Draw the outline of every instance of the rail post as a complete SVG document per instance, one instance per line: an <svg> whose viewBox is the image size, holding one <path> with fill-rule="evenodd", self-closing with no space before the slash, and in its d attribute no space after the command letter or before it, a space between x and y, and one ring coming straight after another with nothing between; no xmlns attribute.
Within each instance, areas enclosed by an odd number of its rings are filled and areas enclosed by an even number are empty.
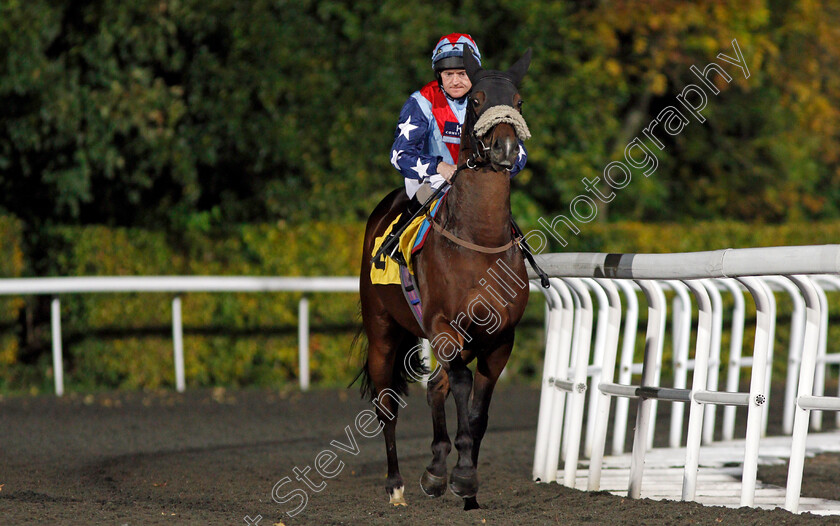
<svg viewBox="0 0 840 526"><path fill-rule="evenodd" d="M666 303L664 294L661 287L656 282L649 280L637 280L638 284L645 294L648 302L648 321L646 335L641 387L654 386L657 364L657 359L660 355L663 344L666 314ZM641 396L638 400L638 406L635 433L631 460L628 496L635 499L640 498L648 433L651 419L651 409L654 401Z"/></svg>
<svg viewBox="0 0 840 526"><path fill-rule="evenodd" d="M173 347L176 388L177 392L185 392L185 372L184 361L183 336L181 299L179 295L175 295L172 302L173 330Z"/></svg>
<svg viewBox="0 0 840 526"><path fill-rule="evenodd" d="M303 295L299 302L299 329L298 333L299 345L299 375L300 389L303 391L308 391L310 382L309 359L309 304L307 296Z"/></svg>
<svg viewBox="0 0 840 526"><path fill-rule="evenodd" d="M766 369L770 346L774 343L770 340L772 304L772 294L765 283L757 278L751 277L739 277L738 280L747 288L754 298L757 312L756 331L753 355L753 368L751 376L745 445L745 454L742 479L741 506L752 506L754 502L758 457L759 443L762 431L763 412L767 410L766 401Z"/></svg>
<svg viewBox="0 0 840 526"><path fill-rule="evenodd" d="M62 344L60 310L60 301L57 296L52 298L51 305L51 321L52 343L53 365L54 374L55 390L57 396L62 396L64 392L63 369Z"/></svg>
<svg viewBox="0 0 840 526"><path fill-rule="evenodd" d="M703 281L691 281L684 282L694 295L698 305L698 327L695 351L695 362L692 384L688 428L686 440L686 456L682 492L682 500L694 500L696 492L696 484L699 465L699 453L702 437L705 405L696 399L695 395L698 390L706 390L708 381L708 365L713 327L712 302Z"/></svg>

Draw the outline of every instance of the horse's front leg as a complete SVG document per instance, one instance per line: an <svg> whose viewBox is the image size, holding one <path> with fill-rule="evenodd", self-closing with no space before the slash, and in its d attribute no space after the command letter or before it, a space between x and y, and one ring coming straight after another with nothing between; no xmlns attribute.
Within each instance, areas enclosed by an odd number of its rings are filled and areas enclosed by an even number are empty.
<svg viewBox="0 0 840 526"><path fill-rule="evenodd" d="M420 481L421 488L428 497L440 497L445 493L447 485L447 466L446 459L451 450L451 442L447 430L445 410L445 402L450 392L449 378L442 368L438 368L433 377L429 379L427 387L427 400L432 411L433 427L434 434L431 448L433 455L432 461L427 467Z"/></svg>
<svg viewBox="0 0 840 526"><path fill-rule="evenodd" d="M456 404L458 425L455 443L459 455L457 464L450 474L450 490L457 496L463 498L475 497L478 487L478 480L473 458L473 438L470 427L469 414L470 395L472 390L472 374L464 361L460 356L456 356L449 364L448 371L450 386Z"/></svg>
<svg viewBox="0 0 840 526"><path fill-rule="evenodd" d="M488 425L489 407L494 388L510 356L513 344L512 337L498 346L489 355L478 357L470 406L469 421L473 441L472 448L472 461L477 470L480 446ZM476 509L480 507L475 496L464 499L464 510Z"/></svg>

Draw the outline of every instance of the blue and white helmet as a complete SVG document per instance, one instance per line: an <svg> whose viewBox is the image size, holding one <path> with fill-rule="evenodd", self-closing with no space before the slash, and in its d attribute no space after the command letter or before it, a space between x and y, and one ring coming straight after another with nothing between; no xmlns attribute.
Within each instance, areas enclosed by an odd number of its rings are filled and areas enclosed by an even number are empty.
<svg viewBox="0 0 840 526"><path fill-rule="evenodd" d="M465 68L463 59L464 45L469 46L473 54L480 65L481 57L478 47L470 35L458 33L452 33L441 38L433 50L432 59L432 65L435 73L447 69L461 69Z"/></svg>

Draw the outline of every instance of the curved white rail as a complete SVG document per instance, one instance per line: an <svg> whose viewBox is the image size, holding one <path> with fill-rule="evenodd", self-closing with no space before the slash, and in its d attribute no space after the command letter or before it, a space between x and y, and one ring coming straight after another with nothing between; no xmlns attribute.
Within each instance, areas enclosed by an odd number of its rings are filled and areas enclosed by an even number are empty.
<svg viewBox="0 0 840 526"><path fill-rule="evenodd" d="M840 274L840 245L815 246L727 249L714 251L667 254L556 253L536 256L537 263L551 276L627 279L695 279L792 274ZM529 279L539 278L529 266Z"/></svg>
<svg viewBox="0 0 840 526"><path fill-rule="evenodd" d="M840 289L840 245L737 249L681 254L550 254L538 256L538 262L551 276L564 278L574 292L576 322L574 339L575 377L553 387L581 389L582 364L590 361L587 347L591 341L592 305L584 283L600 299L599 328L590 373L593 378L586 450L592 449L588 488L598 490L610 397L618 397L613 452L622 450L628 398L639 399L628 490L629 497L640 497L645 453L651 421L650 405L657 400L690 404L683 492L683 499L694 499L700 446L714 438L714 406L724 404L723 438L732 437L736 406L747 406L747 428L740 504L754 504L759 442L766 425L776 312L773 290L787 292L793 301L788 358L788 379L800 379L796 401L787 393L785 405L795 405L792 425L794 433L786 503L788 510L797 510L809 417L812 411L840 410L840 397L824 397L820 388L826 364L840 362L838 355L826 356L827 304L822 288ZM675 290L673 338L676 377L674 388L661 388L655 374L662 361L658 356L664 337L666 305L662 285ZM641 385L631 385L637 305L631 279L645 292L649 311ZM578 394L566 415L567 444L564 483L572 485L577 464L583 397ZM717 375L720 365L723 302L721 290L733 298L726 392L717 390ZM748 290L756 304L756 330L752 356L741 357L745 318L744 289ZM686 286L695 295L699 312L694 360L687 359L691 326L691 304L687 297ZM621 320L619 288L628 301L617 384L613 382ZM737 392L739 370L744 367L751 367L749 392ZM686 385L685 372L695 370L690 389ZM672 429L671 444L679 443L679 434ZM682 412L674 410L674 422L681 419Z"/></svg>

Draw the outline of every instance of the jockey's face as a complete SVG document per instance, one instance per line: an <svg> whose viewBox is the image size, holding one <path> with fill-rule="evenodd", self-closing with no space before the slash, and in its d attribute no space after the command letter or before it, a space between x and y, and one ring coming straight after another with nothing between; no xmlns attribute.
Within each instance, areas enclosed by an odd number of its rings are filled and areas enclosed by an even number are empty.
<svg viewBox="0 0 840 526"><path fill-rule="evenodd" d="M462 97L468 93L472 86L465 70L463 69L450 69L441 72L441 79L443 88L450 97L457 99Z"/></svg>

